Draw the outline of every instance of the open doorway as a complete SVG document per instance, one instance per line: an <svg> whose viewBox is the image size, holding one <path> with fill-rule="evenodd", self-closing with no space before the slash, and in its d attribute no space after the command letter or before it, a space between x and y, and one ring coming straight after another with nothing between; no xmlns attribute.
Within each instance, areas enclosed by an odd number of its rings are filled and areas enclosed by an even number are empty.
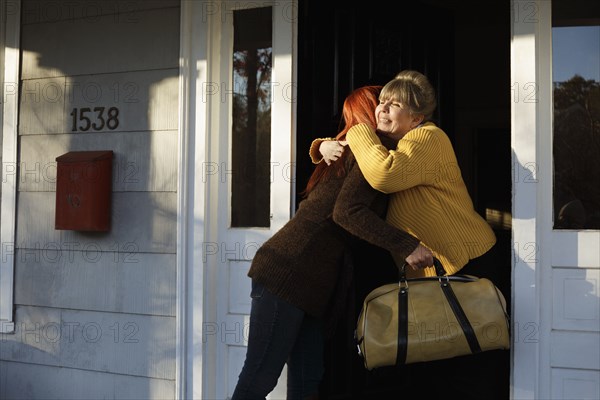
<svg viewBox="0 0 600 400"><path fill-rule="evenodd" d="M439 100L435 121L452 140L465 181L477 210L494 228L498 241L493 250L492 265L482 266L482 275L492 279L510 302L511 287L511 174L510 119L511 86L510 81L510 2L506 0L487 1L484 8L476 1L419 0L394 2L375 7L368 4L353 6L346 2L299 2L298 49L297 177L296 193L302 192L313 168L307 155L308 147L314 138L335 135L340 123L343 100L352 89L368 84L384 84L402 69L415 69L427 75L436 89ZM431 376L429 365L418 365L401 371L389 370L372 373L365 371L354 347L352 332L364 295L377 284L395 278L395 271L374 266L389 263L387 256L366 245L357 258L358 276L345 319L328 343L326 358L327 372L321 388L321 397L341 399L385 397L400 394L433 397L439 392L425 393L427 387L448 394L448 388L434 383L454 379L449 376ZM481 398L504 399L509 398L510 356L508 351L498 351L464 360L464 384L469 385L480 378L471 374L484 371ZM459 368L454 360L446 368ZM436 371L444 371L442 363Z"/></svg>

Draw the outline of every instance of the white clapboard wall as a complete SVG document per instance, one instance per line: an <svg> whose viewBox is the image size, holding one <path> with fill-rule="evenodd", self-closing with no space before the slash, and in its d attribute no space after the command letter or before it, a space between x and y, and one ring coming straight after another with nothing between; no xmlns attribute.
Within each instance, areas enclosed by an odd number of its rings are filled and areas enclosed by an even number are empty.
<svg viewBox="0 0 600 400"><path fill-rule="evenodd" d="M177 135L180 2L175 0L135 1L52 1L22 0L22 54L19 120L19 176L17 198L14 300L15 306L15 333L0 336L0 398L59 398L63 399L108 398L166 399L175 397L176 317L176 259ZM56 177L56 157L77 150L110 150L114 151L111 231L105 234L54 230Z"/></svg>

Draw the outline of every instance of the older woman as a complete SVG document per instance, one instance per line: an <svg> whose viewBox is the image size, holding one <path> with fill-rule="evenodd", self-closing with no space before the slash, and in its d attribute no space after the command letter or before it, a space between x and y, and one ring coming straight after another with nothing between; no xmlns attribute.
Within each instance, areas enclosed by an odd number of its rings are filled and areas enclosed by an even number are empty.
<svg viewBox="0 0 600 400"><path fill-rule="evenodd" d="M401 72L382 89L375 113L377 124L376 129L364 124L359 124L348 131L346 139L367 181L377 190L390 194L390 202L386 219L390 224L419 238L442 263L449 274L454 274L463 268L469 261L482 255L492 248L496 241L495 235L488 223L476 212L465 184L451 143L446 133L432 122L431 118L436 106L436 97L432 86L424 75L416 71L407 70ZM310 154L315 162L315 147L319 145L328 164L338 158L346 142L316 140L313 144ZM397 147L391 151L382 145L379 134L398 141ZM435 275L435 268L430 267L418 270L417 274Z"/></svg>
<svg viewBox="0 0 600 400"><path fill-rule="evenodd" d="M344 145L348 144L366 180L376 189L391 194L386 220L392 225L417 237L442 263L450 275L458 272L482 276L490 274L488 257L494 256L491 249L496 242L495 234L489 225L475 210L460 171L451 142L445 132L431 121L436 105L434 90L425 76L417 71L402 71L382 88L375 114L377 121L376 129L361 123L349 129L346 135L347 142L322 139L314 140L310 153L314 163L319 161L316 149L320 147L326 161L331 164L345 153ZM424 396L439 397L451 394L463 399L497 398L503 387L502 382L490 370L508 361L500 350L470 356L412 365L411 384L418 388L417 392ZM430 267L409 271L413 275L435 275L435 268ZM380 137L387 137L399 141L393 150L382 145ZM430 385L431 377L444 376L443 385Z"/></svg>

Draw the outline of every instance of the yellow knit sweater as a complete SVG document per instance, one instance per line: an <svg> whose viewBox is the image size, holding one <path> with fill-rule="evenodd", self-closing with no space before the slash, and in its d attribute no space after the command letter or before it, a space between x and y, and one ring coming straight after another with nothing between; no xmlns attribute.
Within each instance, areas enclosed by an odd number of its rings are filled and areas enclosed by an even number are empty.
<svg viewBox="0 0 600 400"><path fill-rule="evenodd" d="M496 238L488 223L475 211L469 194L465 185L450 141L446 134L433 123L428 122L408 132L398 143L396 150L387 150L382 144L372 128L365 124L356 125L347 133L346 138L367 181L376 189L386 193L391 193L387 217L388 222L420 239L440 260L449 274L457 273L468 261L485 253L495 244ZM425 276L435 276L435 269L431 267L424 270Z"/></svg>

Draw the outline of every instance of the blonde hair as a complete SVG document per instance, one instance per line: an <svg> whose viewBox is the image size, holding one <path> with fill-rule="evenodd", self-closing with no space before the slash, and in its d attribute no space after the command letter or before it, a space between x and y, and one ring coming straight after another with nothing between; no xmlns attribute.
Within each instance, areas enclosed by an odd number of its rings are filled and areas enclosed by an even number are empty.
<svg viewBox="0 0 600 400"><path fill-rule="evenodd" d="M399 73L389 82L384 86L379 97L383 101L390 99L399 103L413 114L424 115L424 121L430 120L436 107L437 101L433 87L425 75L419 72L411 70L404 70Z"/></svg>

